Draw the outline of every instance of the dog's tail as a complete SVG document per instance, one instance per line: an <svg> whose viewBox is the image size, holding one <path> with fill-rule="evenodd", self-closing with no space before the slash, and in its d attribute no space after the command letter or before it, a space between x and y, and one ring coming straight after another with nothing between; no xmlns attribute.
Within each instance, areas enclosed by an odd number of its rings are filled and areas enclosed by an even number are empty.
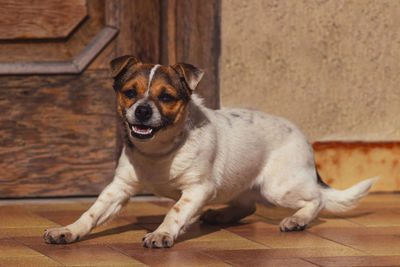
<svg viewBox="0 0 400 267"><path fill-rule="evenodd" d="M324 208L329 211L336 212L340 212L349 210L355 207L362 198L367 195L367 194L373 183L379 178L377 177L365 180L347 189L343 190L336 190L331 188L319 180L322 190L322 194L325 204Z"/></svg>

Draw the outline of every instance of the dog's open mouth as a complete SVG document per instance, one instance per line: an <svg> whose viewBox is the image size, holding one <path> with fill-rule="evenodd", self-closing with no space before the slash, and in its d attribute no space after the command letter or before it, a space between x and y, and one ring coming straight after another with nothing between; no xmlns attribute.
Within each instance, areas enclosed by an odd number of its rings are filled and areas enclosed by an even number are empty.
<svg viewBox="0 0 400 267"><path fill-rule="evenodd" d="M129 124L131 132L131 135L136 138L141 139L143 140L152 138L154 136L155 132L159 130L161 128L159 127L154 127L143 125L135 125Z"/></svg>

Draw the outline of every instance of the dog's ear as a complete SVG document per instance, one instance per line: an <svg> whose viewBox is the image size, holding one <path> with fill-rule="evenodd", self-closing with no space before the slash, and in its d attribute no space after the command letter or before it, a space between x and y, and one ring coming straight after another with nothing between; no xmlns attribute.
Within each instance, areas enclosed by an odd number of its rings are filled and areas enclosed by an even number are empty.
<svg viewBox="0 0 400 267"><path fill-rule="evenodd" d="M204 71L192 65L183 63L178 63L172 66L172 68L177 72L180 77L187 85L191 91L195 91L194 90L202 78L204 74Z"/></svg>
<svg viewBox="0 0 400 267"><path fill-rule="evenodd" d="M114 59L110 62L111 72L111 74L112 78L116 78L121 72L129 66L131 66L140 63L140 61L136 58L133 56L129 55L125 55Z"/></svg>

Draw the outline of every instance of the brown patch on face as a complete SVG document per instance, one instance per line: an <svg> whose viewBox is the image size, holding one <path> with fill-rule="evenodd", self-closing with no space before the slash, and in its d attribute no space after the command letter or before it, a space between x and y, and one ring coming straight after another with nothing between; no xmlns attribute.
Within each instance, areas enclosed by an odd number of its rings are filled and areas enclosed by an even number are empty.
<svg viewBox="0 0 400 267"><path fill-rule="evenodd" d="M112 197L114 195L112 194L108 192L109 193L106 193L107 196Z"/></svg>
<svg viewBox="0 0 400 267"><path fill-rule="evenodd" d="M184 113L187 102L188 104L189 97L186 91L181 88L176 88L180 85L178 81L174 81L175 77L170 74L167 68L161 68L159 73L152 80L150 93L152 99L156 104L160 112L166 119L170 124L174 124L178 122L181 118ZM162 101L167 97L168 101Z"/></svg>
<svg viewBox="0 0 400 267"><path fill-rule="evenodd" d="M181 199L185 202L189 203L190 201L191 203L191 200L187 198L186 198Z"/></svg>
<svg viewBox="0 0 400 267"><path fill-rule="evenodd" d="M145 76L145 72L140 72L140 74L134 76L134 78L130 80L125 84L122 87L120 91L117 91L118 111L119 115L123 118L123 112L124 108L125 110L132 106L134 103L144 95L147 89L147 86L148 80ZM130 97L125 94L130 91L134 91L134 97Z"/></svg>
<svg viewBox="0 0 400 267"><path fill-rule="evenodd" d="M91 214L89 214L91 218L94 218L94 216L91 212Z"/></svg>
<svg viewBox="0 0 400 267"><path fill-rule="evenodd" d="M174 220L175 224L179 224L178 220Z"/></svg>
<svg viewBox="0 0 400 267"><path fill-rule="evenodd" d="M180 210L179 207L175 207L177 206L173 207L173 208L177 214L178 212L179 214Z"/></svg>

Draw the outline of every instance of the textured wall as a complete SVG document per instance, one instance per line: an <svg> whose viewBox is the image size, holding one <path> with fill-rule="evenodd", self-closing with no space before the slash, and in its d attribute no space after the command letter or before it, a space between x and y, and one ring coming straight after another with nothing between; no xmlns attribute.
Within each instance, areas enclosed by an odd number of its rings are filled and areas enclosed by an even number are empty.
<svg viewBox="0 0 400 267"><path fill-rule="evenodd" d="M297 124L312 141L321 140L400 140L400 1L334 0L319 1L297 0L248 0L244 1L222 0L222 52L220 64L221 101L223 106L255 107L270 113L285 117Z"/></svg>

